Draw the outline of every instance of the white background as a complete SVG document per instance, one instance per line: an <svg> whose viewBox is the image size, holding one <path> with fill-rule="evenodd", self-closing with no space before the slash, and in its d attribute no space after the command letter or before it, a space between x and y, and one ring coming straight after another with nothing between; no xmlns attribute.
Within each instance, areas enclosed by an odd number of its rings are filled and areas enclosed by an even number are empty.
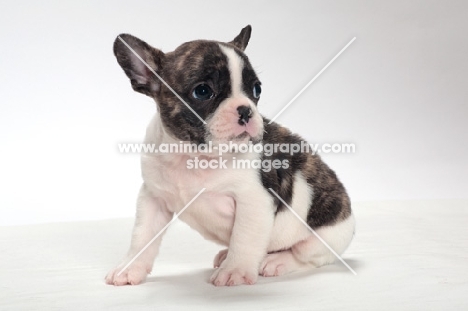
<svg viewBox="0 0 468 311"><path fill-rule="evenodd" d="M199 38L229 41L247 24L253 25L252 38L246 51L264 84L260 108L263 114L271 118L353 37L358 38L290 108L277 120L312 142L349 142L357 145L356 154L324 155L324 159L337 173L349 191L353 201L452 198L468 198L468 92L466 75L468 49L466 13L468 5L467 1L397 1L229 1L154 1L110 2L82 1L13 2L0 4L0 157L0 225L125 217L133 215L136 194L141 181L138 155L118 154L118 142L138 142L142 140L147 122L155 111L155 105L150 98L134 92L112 53L113 40L120 32L130 33L165 51L170 51L183 42Z"/></svg>

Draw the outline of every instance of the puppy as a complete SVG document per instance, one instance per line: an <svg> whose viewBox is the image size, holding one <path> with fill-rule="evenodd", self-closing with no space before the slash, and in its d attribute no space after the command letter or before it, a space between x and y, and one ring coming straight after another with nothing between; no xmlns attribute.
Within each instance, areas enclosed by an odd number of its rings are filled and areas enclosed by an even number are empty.
<svg viewBox="0 0 468 311"><path fill-rule="evenodd" d="M261 116L257 106L261 93L261 83L244 51L250 39L251 29L249 24L230 42L199 40L184 43L172 52L165 53L128 34L122 34L114 42L114 53L118 62L130 80L134 90L155 99L157 112L147 128L145 143L154 145L187 143L198 146L209 143L216 148L222 144L232 143L230 149L222 155L225 167L197 169L189 165L190 161L216 159L216 152L145 153L141 158L143 182L138 196L136 217L130 248L123 262L109 272L105 279L108 284L120 285L141 283L151 271L161 243L162 234L126 269L119 275L122 268L183 209L201 190L206 188L179 217L205 238L226 246L214 259L215 270L210 280L216 286L254 284L259 276L277 276L308 267L317 267L334 262L335 256L283 203L272 190L306 222L338 254L343 253L352 240L355 224L348 195L335 174L318 156L309 152L291 153L240 152L235 146L244 143L261 144L302 144L304 140L287 129ZM239 167L234 164L241 160L250 163L277 163L268 169L256 165ZM141 59L153 69L148 68Z"/></svg>

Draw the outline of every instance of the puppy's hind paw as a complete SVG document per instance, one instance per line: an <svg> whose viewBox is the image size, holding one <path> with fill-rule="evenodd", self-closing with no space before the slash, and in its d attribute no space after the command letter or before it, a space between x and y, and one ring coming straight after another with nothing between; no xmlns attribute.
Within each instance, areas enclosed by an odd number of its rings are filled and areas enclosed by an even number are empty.
<svg viewBox="0 0 468 311"><path fill-rule="evenodd" d="M274 253L268 254L265 258L260 266L259 274L265 277L269 277L280 276L297 270L306 265L306 264L298 261L293 255L290 250Z"/></svg>

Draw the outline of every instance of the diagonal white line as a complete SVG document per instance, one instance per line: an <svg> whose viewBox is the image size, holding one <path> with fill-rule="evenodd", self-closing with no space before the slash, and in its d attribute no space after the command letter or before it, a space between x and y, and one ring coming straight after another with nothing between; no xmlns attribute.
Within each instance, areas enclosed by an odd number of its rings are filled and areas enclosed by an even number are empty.
<svg viewBox="0 0 468 311"><path fill-rule="evenodd" d="M160 235L178 218L195 200L202 192L206 190L206 188L202 188L195 197L193 197L179 213L175 214L172 220L157 233L155 237L154 237L130 260L120 271L117 275L118 277L125 270L143 253Z"/></svg>
<svg viewBox="0 0 468 311"><path fill-rule="evenodd" d="M305 85L299 92L299 93L290 100L271 120L268 124L270 124L294 102L311 84L329 67L339 56L341 54L353 43L356 38L355 36L334 58L321 70L320 70L318 74L314 76L312 80Z"/></svg>
<svg viewBox="0 0 468 311"><path fill-rule="evenodd" d="M272 192L289 210L298 218L300 222L306 226L308 230L312 232L329 250L344 264L354 275L357 275L357 273L339 256L312 228L294 211L272 188L269 188L270 192Z"/></svg>
<svg viewBox="0 0 468 311"><path fill-rule="evenodd" d="M191 112L198 117L199 121L200 120L205 124L207 124L187 103L179 96L177 92L176 92L165 82L166 81L162 79L162 77L157 74L153 68L152 68L133 50L131 46L124 41L120 36L118 36L119 40L136 56L156 77L179 99L182 103L184 103Z"/></svg>

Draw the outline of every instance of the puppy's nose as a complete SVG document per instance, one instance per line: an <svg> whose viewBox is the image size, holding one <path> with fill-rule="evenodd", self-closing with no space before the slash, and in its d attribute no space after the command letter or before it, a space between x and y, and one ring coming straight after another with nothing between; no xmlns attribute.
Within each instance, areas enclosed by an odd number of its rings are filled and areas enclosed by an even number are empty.
<svg viewBox="0 0 468 311"><path fill-rule="evenodd" d="M252 114L252 111L250 107L246 106L240 106L236 108L239 114L239 117L238 124L243 125L247 124Z"/></svg>

